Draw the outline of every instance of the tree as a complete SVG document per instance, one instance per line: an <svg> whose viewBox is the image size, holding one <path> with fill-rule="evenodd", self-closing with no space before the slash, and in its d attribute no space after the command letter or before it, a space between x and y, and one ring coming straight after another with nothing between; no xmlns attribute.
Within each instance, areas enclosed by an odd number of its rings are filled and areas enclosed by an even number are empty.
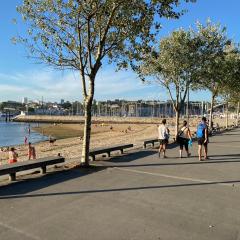
<svg viewBox="0 0 240 240"><path fill-rule="evenodd" d="M181 29L176 31L175 31L168 37L161 39L159 47L159 51L153 51L149 54L146 55L142 65L140 67L140 76L144 81L146 76L152 76L154 82L156 82L165 88L168 92L170 97L173 104L176 115L176 130L175 135L178 131L179 121L180 114L183 108L187 94L191 85L195 81L196 77L195 74L198 67L198 46L199 48L198 38L195 38L191 30L187 31Z"/></svg>
<svg viewBox="0 0 240 240"><path fill-rule="evenodd" d="M88 166L91 128L91 111L95 88L95 82L96 76L105 59L110 62L116 62L118 67L126 67L134 64L134 60L140 57L142 51L147 51L152 43L159 27L159 17L178 18L183 12L175 12L175 7L179 4L180 0L134 0L130 1L122 0L47 0L43 1L37 0L24 0L22 6L18 7L18 11L22 14L23 19L27 21L29 28L28 30L29 38L18 38L23 43L30 49L30 55L40 61L61 69L65 68L74 69L79 71L82 84L82 92L84 100L85 119L84 136L81 162ZM184 0L187 2L195 0Z"/></svg>
<svg viewBox="0 0 240 240"><path fill-rule="evenodd" d="M194 88L195 89L206 89L210 91L212 95L211 98L211 105L209 123L210 127L212 126L213 110L214 103L215 99L218 95L224 85L224 82L226 78L226 74L225 70L226 64L225 60L226 52L225 53L226 48L231 42L226 35L226 28L222 28L220 24L213 24L209 19L204 27L201 23L197 23L197 30L195 33L200 45L199 52L200 55L199 60L199 67L197 73L198 77L198 81Z"/></svg>
<svg viewBox="0 0 240 240"><path fill-rule="evenodd" d="M226 102L226 110L227 114L226 121L226 127L228 127L228 103L233 103L231 104L237 105L237 116L236 125L238 125L239 115L239 109L240 105L239 101L240 97L240 53L239 45L238 47L237 45L232 43L232 44L228 46L225 50L225 59L224 70L225 76L222 82L222 84L220 90L220 95L222 99Z"/></svg>

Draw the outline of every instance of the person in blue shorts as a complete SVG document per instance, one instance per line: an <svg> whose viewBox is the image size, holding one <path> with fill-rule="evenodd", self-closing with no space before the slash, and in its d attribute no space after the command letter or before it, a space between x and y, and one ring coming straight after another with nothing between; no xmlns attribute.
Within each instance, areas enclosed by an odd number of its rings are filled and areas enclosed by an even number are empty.
<svg viewBox="0 0 240 240"><path fill-rule="evenodd" d="M197 129L196 136L197 134L198 148L198 153L199 161L203 161L202 156L202 145L204 148L204 160L208 159L208 130L207 121L205 117L202 117L202 121L198 124Z"/></svg>

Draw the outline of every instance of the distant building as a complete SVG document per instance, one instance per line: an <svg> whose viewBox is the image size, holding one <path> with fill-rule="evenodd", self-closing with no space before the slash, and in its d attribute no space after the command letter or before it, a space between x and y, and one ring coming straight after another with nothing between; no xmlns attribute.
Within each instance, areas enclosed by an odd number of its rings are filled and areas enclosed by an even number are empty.
<svg viewBox="0 0 240 240"><path fill-rule="evenodd" d="M63 100L65 99L61 99L60 103L61 105L64 104L65 101Z"/></svg>
<svg viewBox="0 0 240 240"><path fill-rule="evenodd" d="M23 97L22 100L22 104L28 104L28 98L27 97Z"/></svg>

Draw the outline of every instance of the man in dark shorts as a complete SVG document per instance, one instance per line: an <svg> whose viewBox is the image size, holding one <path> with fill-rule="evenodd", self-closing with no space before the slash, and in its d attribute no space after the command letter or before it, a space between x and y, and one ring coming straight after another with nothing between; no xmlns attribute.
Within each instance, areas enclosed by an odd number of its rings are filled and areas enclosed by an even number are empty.
<svg viewBox="0 0 240 240"><path fill-rule="evenodd" d="M204 158L205 160L208 159L208 155L207 157L208 151L208 130L207 121L205 117L202 117L202 121L199 124L197 128L197 132L198 148L198 152L199 160L202 161L202 145L204 148Z"/></svg>

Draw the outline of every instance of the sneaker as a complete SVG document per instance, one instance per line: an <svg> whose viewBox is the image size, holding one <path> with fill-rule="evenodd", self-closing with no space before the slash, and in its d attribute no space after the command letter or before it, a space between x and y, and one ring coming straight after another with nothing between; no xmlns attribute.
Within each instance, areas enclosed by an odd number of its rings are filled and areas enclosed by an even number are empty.
<svg viewBox="0 0 240 240"><path fill-rule="evenodd" d="M188 152L187 157L190 157L191 155L191 153L189 153Z"/></svg>

